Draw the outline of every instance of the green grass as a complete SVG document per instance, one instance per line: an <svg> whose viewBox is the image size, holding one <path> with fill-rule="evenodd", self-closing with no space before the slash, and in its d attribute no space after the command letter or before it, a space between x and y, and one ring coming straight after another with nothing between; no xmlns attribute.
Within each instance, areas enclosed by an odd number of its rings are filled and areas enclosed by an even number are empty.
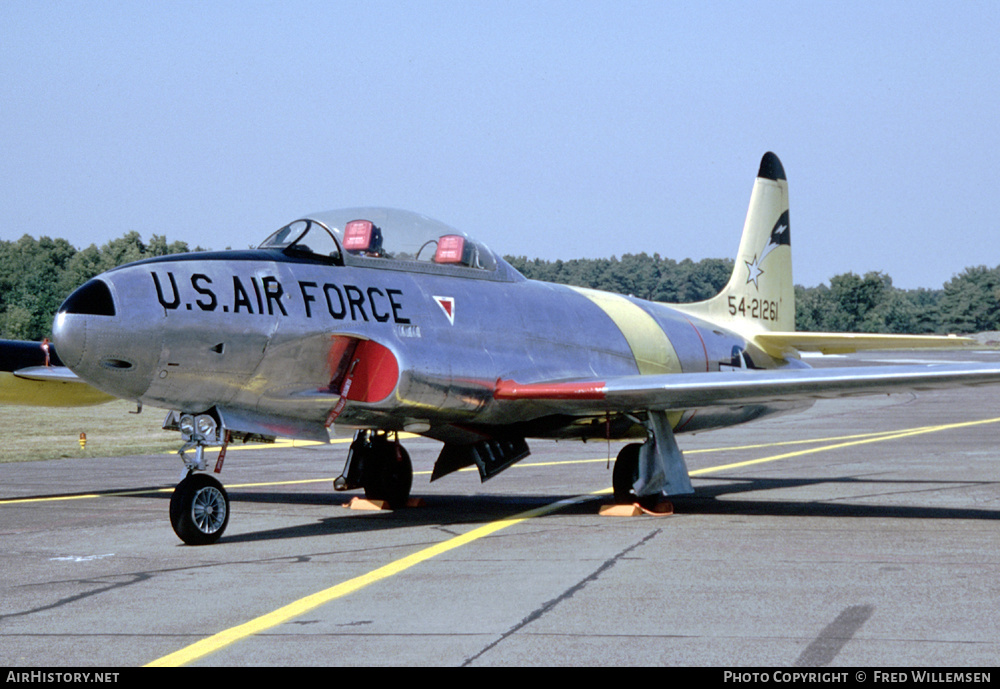
<svg viewBox="0 0 1000 689"><path fill-rule="evenodd" d="M6 405L0 405L0 462L7 462L80 457L101 457L146 454L176 451L182 445L178 432L161 430L166 411L149 407L139 415L128 413L135 410L135 404L117 400L107 404L88 407L61 408ZM86 433L86 447L81 449L80 433Z"/></svg>

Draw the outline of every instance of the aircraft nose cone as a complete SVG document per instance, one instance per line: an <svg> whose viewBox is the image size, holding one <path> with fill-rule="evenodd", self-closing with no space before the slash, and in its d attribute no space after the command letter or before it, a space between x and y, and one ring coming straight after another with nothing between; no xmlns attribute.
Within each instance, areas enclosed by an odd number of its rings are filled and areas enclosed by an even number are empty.
<svg viewBox="0 0 1000 689"><path fill-rule="evenodd" d="M56 348L63 362L72 370L81 364L87 354L87 324L89 316L115 316L116 311L113 297L107 284L100 279L93 279L74 291L63 303L57 313L53 326L53 335Z"/></svg>
<svg viewBox="0 0 1000 689"><path fill-rule="evenodd" d="M53 325L53 342L59 357L66 366L74 371L82 361L86 348L86 320L79 318L74 318L60 310L56 315Z"/></svg>
<svg viewBox="0 0 1000 689"><path fill-rule="evenodd" d="M65 365L81 378L99 389L123 398L137 399L149 388L151 370L160 351L139 335L143 324L130 321L119 314L109 284L99 278L95 278L73 292L60 307L53 324L53 337L56 350Z"/></svg>

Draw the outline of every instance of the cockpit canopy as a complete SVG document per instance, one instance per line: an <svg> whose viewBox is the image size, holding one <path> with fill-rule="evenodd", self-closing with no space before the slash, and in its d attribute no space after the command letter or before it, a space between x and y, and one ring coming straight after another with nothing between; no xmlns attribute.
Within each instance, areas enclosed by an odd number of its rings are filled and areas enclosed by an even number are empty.
<svg viewBox="0 0 1000 689"><path fill-rule="evenodd" d="M438 272L438 269L460 268L491 272L497 270L497 259L489 248L450 226L418 214L402 210L367 207L316 213L287 225L270 236L260 245L259 249L281 249L286 255L312 258L335 264L373 266L378 265L394 269Z"/></svg>

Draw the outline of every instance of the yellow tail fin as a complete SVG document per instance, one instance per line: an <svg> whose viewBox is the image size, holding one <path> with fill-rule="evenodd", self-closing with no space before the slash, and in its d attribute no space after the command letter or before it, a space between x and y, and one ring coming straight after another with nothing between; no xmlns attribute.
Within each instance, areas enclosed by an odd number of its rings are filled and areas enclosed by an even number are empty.
<svg viewBox="0 0 1000 689"><path fill-rule="evenodd" d="M733 273L728 283L718 295L706 301L677 306L680 310L724 324L749 336L761 331L793 331L795 326L794 287L792 277L789 219L788 186L782 164L775 154L768 152L763 156L753 190Z"/></svg>

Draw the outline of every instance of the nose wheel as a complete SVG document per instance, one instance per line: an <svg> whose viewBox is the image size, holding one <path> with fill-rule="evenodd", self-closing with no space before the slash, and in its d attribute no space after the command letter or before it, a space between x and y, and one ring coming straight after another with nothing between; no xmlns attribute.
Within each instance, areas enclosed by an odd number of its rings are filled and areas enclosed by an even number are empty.
<svg viewBox="0 0 1000 689"><path fill-rule="evenodd" d="M216 542L222 535L228 523L230 511L230 502L227 493L221 483L209 474L191 473L178 484L172 495L170 503L170 521L175 532L182 541L189 545L206 545Z"/></svg>

